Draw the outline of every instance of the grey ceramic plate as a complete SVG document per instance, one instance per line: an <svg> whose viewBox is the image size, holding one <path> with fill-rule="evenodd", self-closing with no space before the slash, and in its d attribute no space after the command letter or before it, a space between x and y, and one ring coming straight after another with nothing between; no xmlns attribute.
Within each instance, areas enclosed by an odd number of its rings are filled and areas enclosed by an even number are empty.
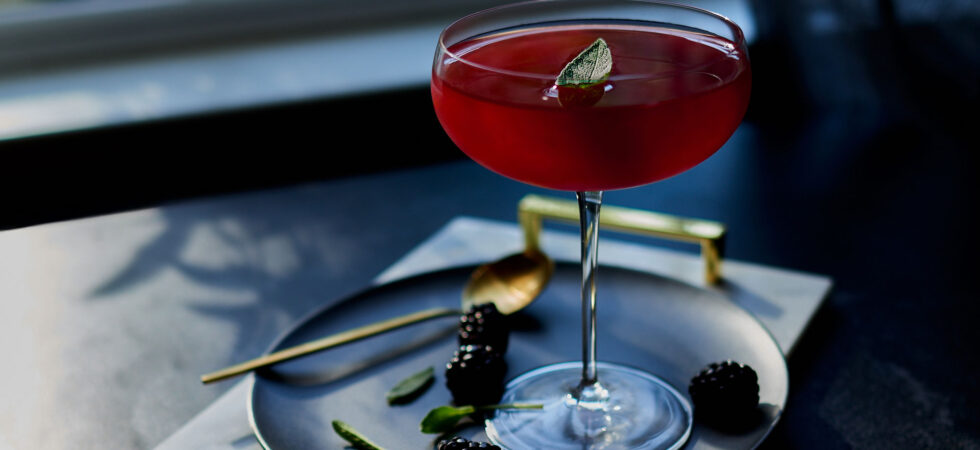
<svg viewBox="0 0 980 450"><path fill-rule="evenodd" d="M251 424L262 446L272 449L344 448L345 442L333 433L330 423L334 418L347 422L381 446L391 449L433 449L435 436L419 433L419 422L429 409L451 402L442 372L455 347L456 319L446 317L282 364L255 376L247 405ZM751 365L759 375L763 417L757 427L735 434L716 431L696 421L686 449L753 448L764 439L783 411L788 389L788 377L784 357L767 331L754 318L720 294L647 273L604 267L599 271L599 360L629 365L656 373L686 395L689 379L710 362L732 359ZM461 289L474 267L465 267L421 275L375 287L314 313L275 342L271 351L379 320L431 307L458 307ZM512 333L507 358L510 378L544 364L580 359L580 267L560 263L550 284L540 298L517 317L518 329ZM410 405L389 407L384 394L403 377L432 365L437 368L436 384ZM471 438L486 439L481 428L476 426L460 433Z"/></svg>

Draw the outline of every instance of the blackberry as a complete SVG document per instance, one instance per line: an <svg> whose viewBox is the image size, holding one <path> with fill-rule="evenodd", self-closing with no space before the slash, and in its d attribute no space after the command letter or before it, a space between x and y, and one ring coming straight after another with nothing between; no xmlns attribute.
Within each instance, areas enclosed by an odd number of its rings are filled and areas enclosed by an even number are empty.
<svg viewBox="0 0 980 450"><path fill-rule="evenodd" d="M455 450L478 449L492 449L501 450L501 448L495 445L484 442L476 442L460 437L455 437L451 439L439 442L436 450Z"/></svg>
<svg viewBox="0 0 980 450"><path fill-rule="evenodd" d="M505 316L499 312L493 302L473 306L469 312L460 317L458 340L459 345L477 345L484 344L489 345L502 354L506 352L508 343L509 329Z"/></svg>
<svg viewBox="0 0 980 450"><path fill-rule="evenodd" d="M508 367L501 354L490 345L462 345L457 351L446 367L446 385L451 392L456 405L483 405L495 403L499 400L503 392L503 381Z"/></svg>
<svg viewBox="0 0 980 450"><path fill-rule="evenodd" d="M753 418L757 410L759 399L759 389L757 373L750 367L730 360L719 363L712 363L691 380L689 391L694 405L695 415L707 423L716 424L733 424Z"/></svg>

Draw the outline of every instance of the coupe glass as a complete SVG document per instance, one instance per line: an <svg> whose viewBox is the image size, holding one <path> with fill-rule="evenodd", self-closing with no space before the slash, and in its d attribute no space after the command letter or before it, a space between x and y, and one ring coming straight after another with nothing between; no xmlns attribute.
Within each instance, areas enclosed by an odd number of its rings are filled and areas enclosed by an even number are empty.
<svg viewBox="0 0 980 450"><path fill-rule="evenodd" d="M674 4L627 0L544 0L502 6L466 16L447 27L440 36L433 66L431 91L436 114L449 137L472 159L497 173L535 186L576 192L580 209L582 240L582 361L549 365L521 375L508 383L501 403L525 402L544 403L544 410L500 410L487 420L487 432L493 443L510 449L679 448L689 437L693 414L687 398L659 377L624 365L596 362L596 281L598 220L603 191L644 185L683 172L715 153L736 129L747 107L752 75L742 31L727 18L702 9ZM598 85L556 86L555 79L564 66L599 37L606 41L612 56L612 71Z"/></svg>

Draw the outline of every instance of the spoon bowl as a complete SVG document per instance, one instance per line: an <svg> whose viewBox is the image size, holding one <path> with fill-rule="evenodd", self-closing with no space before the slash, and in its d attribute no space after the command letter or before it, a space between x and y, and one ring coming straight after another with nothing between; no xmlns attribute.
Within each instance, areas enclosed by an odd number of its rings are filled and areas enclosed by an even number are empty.
<svg viewBox="0 0 980 450"><path fill-rule="evenodd" d="M530 304L546 286L554 271L554 262L539 250L534 249L508 256L497 261L479 266L474 272L462 292L462 311L467 311L473 306L485 303L494 303L498 311L505 315L513 314Z"/></svg>

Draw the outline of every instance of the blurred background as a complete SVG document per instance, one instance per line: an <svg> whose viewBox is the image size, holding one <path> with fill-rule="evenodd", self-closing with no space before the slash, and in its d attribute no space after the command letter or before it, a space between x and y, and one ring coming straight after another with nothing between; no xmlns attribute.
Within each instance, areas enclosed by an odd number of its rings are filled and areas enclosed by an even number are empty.
<svg viewBox="0 0 980 450"><path fill-rule="evenodd" d="M458 16L503 2L496 0L357 0L77 0L55 1L1 0L0 9L0 87L0 162L4 210L0 217L2 229L156 204L175 199L306 181L463 157L442 134L431 110L426 85L437 31ZM833 189L844 167L887 171L885 167L921 157L950 170L968 170L976 152L955 151L969 146L980 86L980 6L976 1L872 0L708 0L689 2L732 17L748 34L755 77L748 123L761 128L777 154L783 145L804 146L817 188ZM917 183L919 175L895 184ZM888 147L901 142L903 150Z"/></svg>
<svg viewBox="0 0 980 450"><path fill-rule="evenodd" d="M980 99L980 3L975 0L705 0L686 2L730 16L746 30L753 68L752 100L746 120L723 150L695 169L654 186L616 192L607 202L721 220L732 226L728 252L732 258L833 276L836 289L789 360L792 390L785 417L763 448L980 448L980 391L972 371L979 366L975 266L980 244L972 217L980 190L976 129ZM486 0L0 0L0 231L211 196L325 181L324 192L345 194L339 205L379 224L351 223L347 229L370 234L380 251L336 266L370 273L345 274L357 288L455 214L472 214L512 221L513 201L531 188L504 180L470 163L445 136L432 111L427 82L438 31L461 15L505 2ZM417 187L423 174L434 181L403 206L418 213L419 223L391 230L400 219L383 207L402 182ZM212 399L202 398L141 434L141 447L158 443ZM252 347L262 348L278 329L270 326ZM148 255L177 251L164 241ZM314 304L293 305L296 318ZM368 202L357 195L377 185ZM66 433L68 441L93 432Z"/></svg>

